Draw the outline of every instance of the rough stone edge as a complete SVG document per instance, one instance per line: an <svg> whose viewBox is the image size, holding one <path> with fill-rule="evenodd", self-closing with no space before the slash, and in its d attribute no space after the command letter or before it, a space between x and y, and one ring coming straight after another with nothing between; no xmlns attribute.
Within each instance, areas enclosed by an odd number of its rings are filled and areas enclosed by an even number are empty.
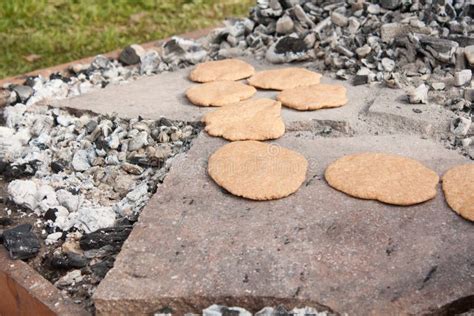
<svg viewBox="0 0 474 316"><path fill-rule="evenodd" d="M20 293L22 289L28 293L31 297L30 303L36 301L45 306L44 311L50 310L51 314L62 315L72 315L85 316L90 314L72 301L67 295L62 293L54 286L26 263L20 260L11 260L8 255L7 251L2 247L0 250L0 277L3 272L9 278L13 280L17 284L9 283L4 283L0 284L0 292L14 292L16 295L16 305L27 304L28 297L25 299ZM3 314L2 310L2 303L8 304L9 303L2 300L0 304L0 314ZM17 311L19 315L21 311ZM16 288L17 285L21 288Z"/></svg>
<svg viewBox="0 0 474 316"><path fill-rule="evenodd" d="M95 57L96 56L92 56L58 65L32 71L27 73L0 79L0 87L7 83L16 84L20 84L27 78L31 76L35 76L40 75L44 77L48 77L52 74L58 72L62 72L66 70L69 66L80 63L86 64L92 62ZM212 30L220 25L210 27L190 32L178 35L178 37L182 37L188 39L197 39L208 34ZM172 37L168 37L166 38L141 44L142 47L146 49L155 48L160 51L162 44ZM117 59L122 49L119 49L103 54L105 56L113 59Z"/></svg>

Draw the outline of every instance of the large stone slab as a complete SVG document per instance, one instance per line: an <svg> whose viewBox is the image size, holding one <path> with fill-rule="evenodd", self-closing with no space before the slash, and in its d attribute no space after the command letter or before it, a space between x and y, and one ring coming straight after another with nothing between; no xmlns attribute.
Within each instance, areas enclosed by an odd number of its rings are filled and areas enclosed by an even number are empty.
<svg viewBox="0 0 474 316"><path fill-rule="evenodd" d="M323 171L330 162L343 155L363 151L381 151L404 155L418 159L441 174L454 165L467 162L464 158L431 141L407 135L367 136L340 138L320 138L307 132L289 133L274 143L302 152L311 163L306 182L296 193L285 199L267 202L249 201L229 195L208 177L206 167L208 156L226 142L202 134L188 153L177 158L164 183L143 211L138 222L118 257L113 268L99 286L94 297L98 313L111 315L153 312L169 306L178 315L188 312L197 312L213 303L242 306L253 312L267 305L284 304L288 307L310 305L352 315L394 315L444 311L454 306L464 308L473 303L474 283L474 225L457 216L446 204L440 188L436 199L411 207L399 207L352 198L329 187L323 177Z"/></svg>
<svg viewBox="0 0 474 316"><path fill-rule="evenodd" d="M406 104L403 90L396 90L374 86L359 86L355 87L346 81L339 81L324 77L322 81L326 83L335 83L344 85L348 91L349 102L345 107L304 112L284 108L282 112L288 131L301 130L316 130L330 127L340 134L349 135L356 132L365 133L368 129L366 121L373 121L383 130L425 133L429 135L448 132L450 114L437 105L423 106L422 114L413 112L414 106ZM155 119L162 117L190 121L197 121L201 119L202 115L214 109L193 106L184 95L186 89L196 84L187 79L191 68L186 68L174 72L164 73L148 77L143 77L135 81L120 85L113 85L80 96L58 101L52 101L53 106L89 111L102 114L116 113L121 117L134 118L139 115L144 118ZM259 70L282 67L288 67L288 65L274 65L253 59L245 59ZM278 92L259 90L254 98L265 97L274 98ZM293 66L304 67L302 63ZM437 111L432 115L428 114L433 110Z"/></svg>

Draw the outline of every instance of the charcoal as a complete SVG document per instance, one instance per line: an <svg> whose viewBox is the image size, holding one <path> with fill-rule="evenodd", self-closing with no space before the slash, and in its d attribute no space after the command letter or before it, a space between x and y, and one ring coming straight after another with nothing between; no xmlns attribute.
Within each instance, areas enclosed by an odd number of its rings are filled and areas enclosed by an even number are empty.
<svg viewBox="0 0 474 316"><path fill-rule="evenodd" d="M20 259L22 260L31 258L36 256L40 249L40 244L39 240L35 234L31 230L32 226L28 224L23 224L10 229L3 232L3 243L5 247L8 251L11 258L15 260Z"/></svg>
<svg viewBox="0 0 474 316"><path fill-rule="evenodd" d="M98 249L106 245L110 245L119 250L121 246L131 232L132 226L116 226L116 227L100 229L96 231L89 234L85 234L80 240L80 246L82 250Z"/></svg>

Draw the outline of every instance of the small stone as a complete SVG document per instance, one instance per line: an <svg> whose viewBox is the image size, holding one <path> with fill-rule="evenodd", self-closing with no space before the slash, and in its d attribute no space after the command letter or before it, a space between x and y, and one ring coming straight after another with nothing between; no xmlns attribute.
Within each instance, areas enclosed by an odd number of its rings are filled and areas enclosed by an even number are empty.
<svg viewBox="0 0 474 316"><path fill-rule="evenodd" d="M462 146L465 148L469 147L473 142L473 138L464 138L461 142Z"/></svg>
<svg viewBox="0 0 474 316"><path fill-rule="evenodd" d="M381 0L380 3L381 7L389 10L393 10L397 8L401 5L402 1L400 0Z"/></svg>
<svg viewBox="0 0 474 316"><path fill-rule="evenodd" d="M343 69L341 69L336 72L336 77L339 79L343 80L347 80L348 78L348 76L345 70Z"/></svg>
<svg viewBox="0 0 474 316"><path fill-rule="evenodd" d="M429 87L424 84L422 84L417 87L418 88L410 89L408 93L409 101L409 102L413 104L421 103L425 103L425 105L428 101L428 93Z"/></svg>
<svg viewBox="0 0 474 316"><path fill-rule="evenodd" d="M335 11L331 13L331 21L336 25L341 27L345 27L347 26L349 22L347 17L346 17L342 14L339 13Z"/></svg>
<svg viewBox="0 0 474 316"><path fill-rule="evenodd" d="M386 23L388 24L383 24L380 28L381 38L383 42L387 43L399 36L405 34L406 34L407 28L407 27L399 23Z"/></svg>
<svg viewBox="0 0 474 316"><path fill-rule="evenodd" d="M62 160L55 160L57 161L52 161L50 165L51 170L55 173L57 173L61 172L65 169L66 163Z"/></svg>
<svg viewBox="0 0 474 316"><path fill-rule="evenodd" d="M38 192L38 188L35 182L28 180L15 180L10 182L8 186L8 193L11 200L18 205L23 206L31 210L35 210L38 205L38 198L37 200Z"/></svg>
<svg viewBox="0 0 474 316"><path fill-rule="evenodd" d="M145 55L145 50L140 45L134 44L129 46L128 46L124 49L122 51L119 56L119 61L126 65L133 65L137 64L141 61L141 57Z"/></svg>
<svg viewBox="0 0 474 316"><path fill-rule="evenodd" d="M464 97L467 101L472 102L474 102L474 88L466 88L464 91Z"/></svg>
<svg viewBox="0 0 474 316"><path fill-rule="evenodd" d="M350 34L357 34L355 33L359 30L360 24L360 22L354 17L350 17L348 20L348 25L347 30L348 30Z"/></svg>
<svg viewBox="0 0 474 316"><path fill-rule="evenodd" d="M372 49L369 45L365 44L365 45L356 49L356 53L359 57L363 58L367 56L372 50Z"/></svg>
<svg viewBox="0 0 474 316"><path fill-rule="evenodd" d="M368 83L369 77L368 75L355 75L352 82L354 86L356 86L366 84Z"/></svg>
<svg viewBox="0 0 474 316"><path fill-rule="evenodd" d="M395 66L395 61L389 58L383 58L381 62L383 67L385 71L390 72L392 72L394 70Z"/></svg>
<svg viewBox="0 0 474 316"><path fill-rule="evenodd" d="M91 64L91 68L94 69L100 70L100 69L104 70L109 68L112 67L112 62L106 57L102 55L97 55L94 59Z"/></svg>
<svg viewBox="0 0 474 316"><path fill-rule="evenodd" d="M19 102L24 103L33 95L34 91L30 86L24 85L17 85L12 88L12 90L17 94L18 100Z"/></svg>
<svg viewBox="0 0 474 316"><path fill-rule="evenodd" d="M203 310L202 315L205 316L225 316L229 315L238 316L251 316L252 314L246 310L242 308L238 307L228 307L214 304L207 308Z"/></svg>
<svg viewBox="0 0 474 316"><path fill-rule="evenodd" d="M63 233L61 232L57 232L48 235L45 240L46 245L50 245L54 244L62 237Z"/></svg>
<svg viewBox="0 0 474 316"><path fill-rule="evenodd" d="M129 163L123 163L121 166L123 170L130 174L139 175L143 173L143 168L137 165Z"/></svg>
<svg viewBox="0 0 474 316"><path fill-rule="evenodd" d="M161 62L161 59L157 51L153 50L149 50L141 59L140 72L140 74L144 74L149 75L158 70Z"/></svg>
<svg viewBox="0 0 474 316"><path fill-rule="evenodd" d="M132 138L129 142L128 147L130 151L134 151L139 149L146 145L148 145L148 134L146 131L142 131L136 136Z"/></svg>
<svg viewBox="0 0 474 316"><path fill-rule="evenodd" d="M79 150L74 154L73 159L71 164L73 169L76 171L84 171L88 170L91 166L88 160L88 154L86 150Z"/></svg>
<svg viewBox="0 0 474 316"><path fill-rule="evenodd" d="M83 278L82 274L80 270L72 270L62 277L56 282L55 281L55 285L61 288L61 287L65 287L71 285L73 285L83 280Z"/></svg>
<svg viewBox="0 0 474 316"><path fill-rule="evenodd" d="M79 208L81 204L81 196L78 194L74 194L67 190L61 189L57 191L56 190L56 194L59 205L63 206L64 207L70 212L76 212Z"/></svg>
<svg viewBox="0 0 474 316"><path fill-rule="evenodd" d="M50 264L53 268L58 269L62 269L66 270L73 269L79 269L84 267L87 265L88 261L85 257L76 253L70 252L66 252L68 253L63 253L56 255L53 256L50 261Z"/></svg>
<svg viewBox="0 0 474 316"><path fill-rule="evenodd" d="M472 77L472 71L469 69L463 69L465 70L455 72L454 77L454 85L457 86L463 86L471 81Z"/></svg>
<svg viewBox="0 0 474 316"><path fill-rule="evenodd" d="M341 45L337 45L335 48L336 51L345 56L349 58L352 58L354 54L352 51L345 47Z"/></svg>
<svg viewBox="0 0 474 316"><path fill-rule="evenodd" d="M472 68L473 66L474 68L474 45L469 45L471 46L467 46L464 48L464 52L466 59Z"/></svg>
<svg viewBox="0 0 474 316"><path fill-rule="evenodd" d="M15 260L20 259L22 260L34 257L39 252L40 248L40 243L37 237L31 230L32 226L28 224L23 224L3 232L3 243L5 247L8 251L11 258Z"/></svg>
<svg viewBox="0 0 474 316"><path fill-rule="evenodd" d="M86 233L90 233L102 228L106 228L111 227L115 224L116 215L111 207L82 207L78 212L71 214L73 216L71 218L72 226L85 231Z"/></svg>
<svg viewBox="0 0 474 316"><path fill-rule="evenodd" d="M292 19L287 15L285 15L283 16L277 20L276 27L276 32L279 34L289 34L293 32L294 28L294 23Z"/></svg>
<svg viewBox="0 0 474 316"><path fill-rule="evenodd" d="M380 6L377 4L369 4L367 8L367 12L374 15L380 14L380 10L381 10Z"/></svg>
<svg viewBox="0 0 474 316"><path fill-rule="evenodd" d="M457 136L465 136L468 132L472 122L470 118L463 117L459 117L452 120L451 124L450 129L453 134Z"/></svg>
<svg viewBox="0 0 474 316"><path fill-rule="evenodd" d="M445 88L445 83L441 82L435 82L431 84L432 88L435 90L444 90Z"/></svg>

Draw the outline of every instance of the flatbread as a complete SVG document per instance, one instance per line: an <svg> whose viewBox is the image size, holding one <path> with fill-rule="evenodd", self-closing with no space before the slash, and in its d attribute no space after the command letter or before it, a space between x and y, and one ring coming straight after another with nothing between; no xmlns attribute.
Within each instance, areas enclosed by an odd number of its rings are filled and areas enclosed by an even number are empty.
<svg viewBox="0 0 474 316"><path fill-rule="evenodd" d="M340 107L348 102L346 88L340 85L322 84L300 87L299 87L282 91L278 94L277 98L284 106L298 110L315 110L325 108Z"/></svg>
<svg viewBox="0 0 474 316"><path fill-rule="evenodd" d="M186 91L186 95L190 102L196 105L203 106L222 106L238 102L252 97L256 92L255 88L239 82L229 81L216 81L194 86L190 88Z"/></svg>
<svg viewBox="0 0 474 316"><path fill-rule="evenodd" d="M374 153L370 152L345 156L337 160L328 166L325 172L325 177L330 186L349 195L359 198L377 200L385 203L397 205L411 205L420 203L434 198L436 194L436 187L439 181L438 175L416 160L400 156L381 153Z"/></svg>
<svg viewBox="0 0 474 316"><path fill-rule="evenodd" d="M198 64L190 74L189 78L193 81L203 83L208 82L225 80L234 81L244 79L249 77L255 73L255 70L253 66L243 61L236 59L224 59L226 60L211 61Z"/></svg>
<svg viewBox="0 0 474 316"><path fill-rule="evenodd" d="M255 141L238 141L227 144L220 148L209 158L208 171L212 179L219 185L234 195L254 200L269 200L283 198L297 191L305 179L308 163L306 159L300 154L285 148L273 145Z"/></svg>
<svg viewBox="0 0 474 316"><path fill-rule="evenodd" d="M254 100L249 100L225 106L205 115L203 121L206 125L205 129L211 136L221 136L226 139L231 141L246 140L262 140L275 139L281 137L285 131L285 126L281 116L281 103L277 101L269 99L256 99Z"/></svg>
<svg viewBox="0 0 474 316"><path fill-rule="evenodd" d="M321 74L307 70L304 68L291 67L287 68L283 68L263 71L258 72L250 78L248 80L249 84L261 89L282 90L289 89L301 86L306 86L320 83Z"/></svg>
<svg viewBox="0 0 474 316"><path fill-rule="evenodd" d="M466 164L464 165L456 166L445 173L442 179L442 186L448 205L457 213L464 218L474 222L474 164Z"/></svg>

